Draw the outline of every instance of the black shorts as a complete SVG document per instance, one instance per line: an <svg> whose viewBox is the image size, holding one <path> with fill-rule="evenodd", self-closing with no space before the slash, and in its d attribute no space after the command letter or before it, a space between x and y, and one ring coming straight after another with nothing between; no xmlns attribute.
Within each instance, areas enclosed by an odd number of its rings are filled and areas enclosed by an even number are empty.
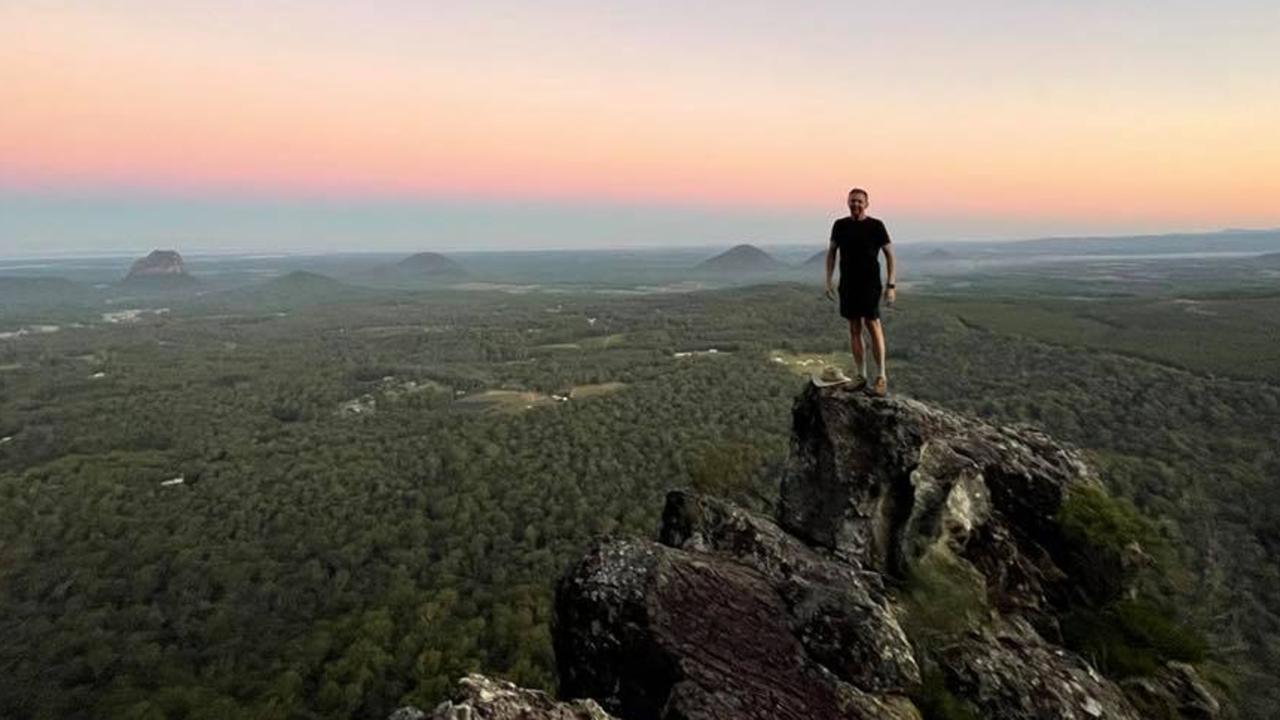
<svg viewBox="0 0 1280 720"><path fill-rule="evenodd" d="M847 286L842 282L839 287L840 315L847 319L863 318L868 319L879 319L880 315L879 308L880 299L884 288L879 284L858 284L852 283Z"/></svg>

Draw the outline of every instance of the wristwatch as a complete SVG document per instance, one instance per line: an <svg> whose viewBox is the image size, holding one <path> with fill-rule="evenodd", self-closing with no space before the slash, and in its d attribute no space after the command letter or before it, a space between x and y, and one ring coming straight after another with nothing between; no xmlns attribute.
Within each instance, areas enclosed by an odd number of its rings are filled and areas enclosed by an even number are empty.
<svg viewBox="0 0 1280 720"><path fill-rule="evenodd" d="M889 289L895 289L896 287L895 283L888 283L886 287Z"/></svg>

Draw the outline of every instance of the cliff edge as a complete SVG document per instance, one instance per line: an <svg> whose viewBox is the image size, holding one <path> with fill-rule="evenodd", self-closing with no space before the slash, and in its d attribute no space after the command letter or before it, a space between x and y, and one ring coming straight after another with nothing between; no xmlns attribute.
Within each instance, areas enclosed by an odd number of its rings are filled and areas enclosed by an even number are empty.
<svg viewBox="0 0 1280 720"><path fill-rule="evenodd" d="M643 720L991 718L995 720L1217 718L1225 713L1191 664L1157 648L1144 655L1147 673L1103 672L1077 628L1080 617L1110 617L1105 611L1139 597L1139 578L1153 563L1140 542L1116 530L1098 473L1082 454L1029 427L999 427L903 397L874 398L842 388L808 386L794 402L791 448L774 519L714 498L675 490L668 495L657 540L600 539L565 573L556 586L553 637L562 702L474 675L462 681L458 696L423 718L610 718Z"/></svg>

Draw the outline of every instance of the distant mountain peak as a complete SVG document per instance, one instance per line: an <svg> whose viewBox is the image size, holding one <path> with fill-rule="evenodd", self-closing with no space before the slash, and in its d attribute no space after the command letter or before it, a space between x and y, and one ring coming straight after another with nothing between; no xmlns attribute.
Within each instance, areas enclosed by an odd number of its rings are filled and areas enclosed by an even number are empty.
<svg viewBox="0 0 1280 720"><path fill-rule="evenodd" d="M134 262L126 276L126 280L144 277L158 277L186 276L187 272L181 256L176 250L161 250L157 249Z"/></svg>
<svg viewBox="0 0 1280 720"><path fill-rule="evenodd" d="M395 267L400 270L414 272L426 276L459 276L467 274L465 269L458 263L447 256L434 252L421 252L409 256L396 263Z"/></svg>
<svg viewBox="0 0 1280 720"><path fill-rule="evenodd" d="M751 244L738 244L723 252L696 265L695 269L700 271L741 273L746 272L765 272L785 267L784 264L763 250Z"/></svg>

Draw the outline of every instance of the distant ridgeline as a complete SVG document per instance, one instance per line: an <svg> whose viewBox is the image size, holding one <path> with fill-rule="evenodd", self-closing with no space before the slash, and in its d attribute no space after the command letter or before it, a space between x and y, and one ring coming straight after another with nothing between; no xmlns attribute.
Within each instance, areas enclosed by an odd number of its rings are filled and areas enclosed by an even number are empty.
<svg viewBox="0 0 1280 720"><path fill-rule="evenodd" d="M155 250L135 262L119 286L130 290L164 294L179 293L197 286L206 292L206 301L213 304L246 306L256 302L268 307L295 305L325 304L367 297L370 292L359 285L366 280L372 288L383 284L395 287L422 283L449 282L466 279L468 271L457 262L441 254L429 252L415 254L393 263L353 272L346 270L341 281L323 273L306 270L291 270L264 280L255 277L229 283L224 278L211 286L189 273L181 255L175 250Z"/></svg>
<svg viewBox="0 0 1280 720"><path fill-rule="evenodd" d="M605 539L595 542L557 584L553 638L562 700L481 675L463 677L454 698L431 711L435 720L483 717L491 720L595 718L736 720L790 718L886 720L955 719L1021 720L1062 718L1122 720L1216 718L1229 714L1194 666L1207 656L1204 641L1178 623L1174 610L1160 601L1168 554L1150 524L1127 504L1108 497L1096 471L1080 453L1031 428L994 426L909 399L876 399L836 386L822 389L810 384L794 402L791 448L774 519L709 496L673 490L667 497L658 540ZM402 707L392 718L429 717L418 709Z"/></svg>

